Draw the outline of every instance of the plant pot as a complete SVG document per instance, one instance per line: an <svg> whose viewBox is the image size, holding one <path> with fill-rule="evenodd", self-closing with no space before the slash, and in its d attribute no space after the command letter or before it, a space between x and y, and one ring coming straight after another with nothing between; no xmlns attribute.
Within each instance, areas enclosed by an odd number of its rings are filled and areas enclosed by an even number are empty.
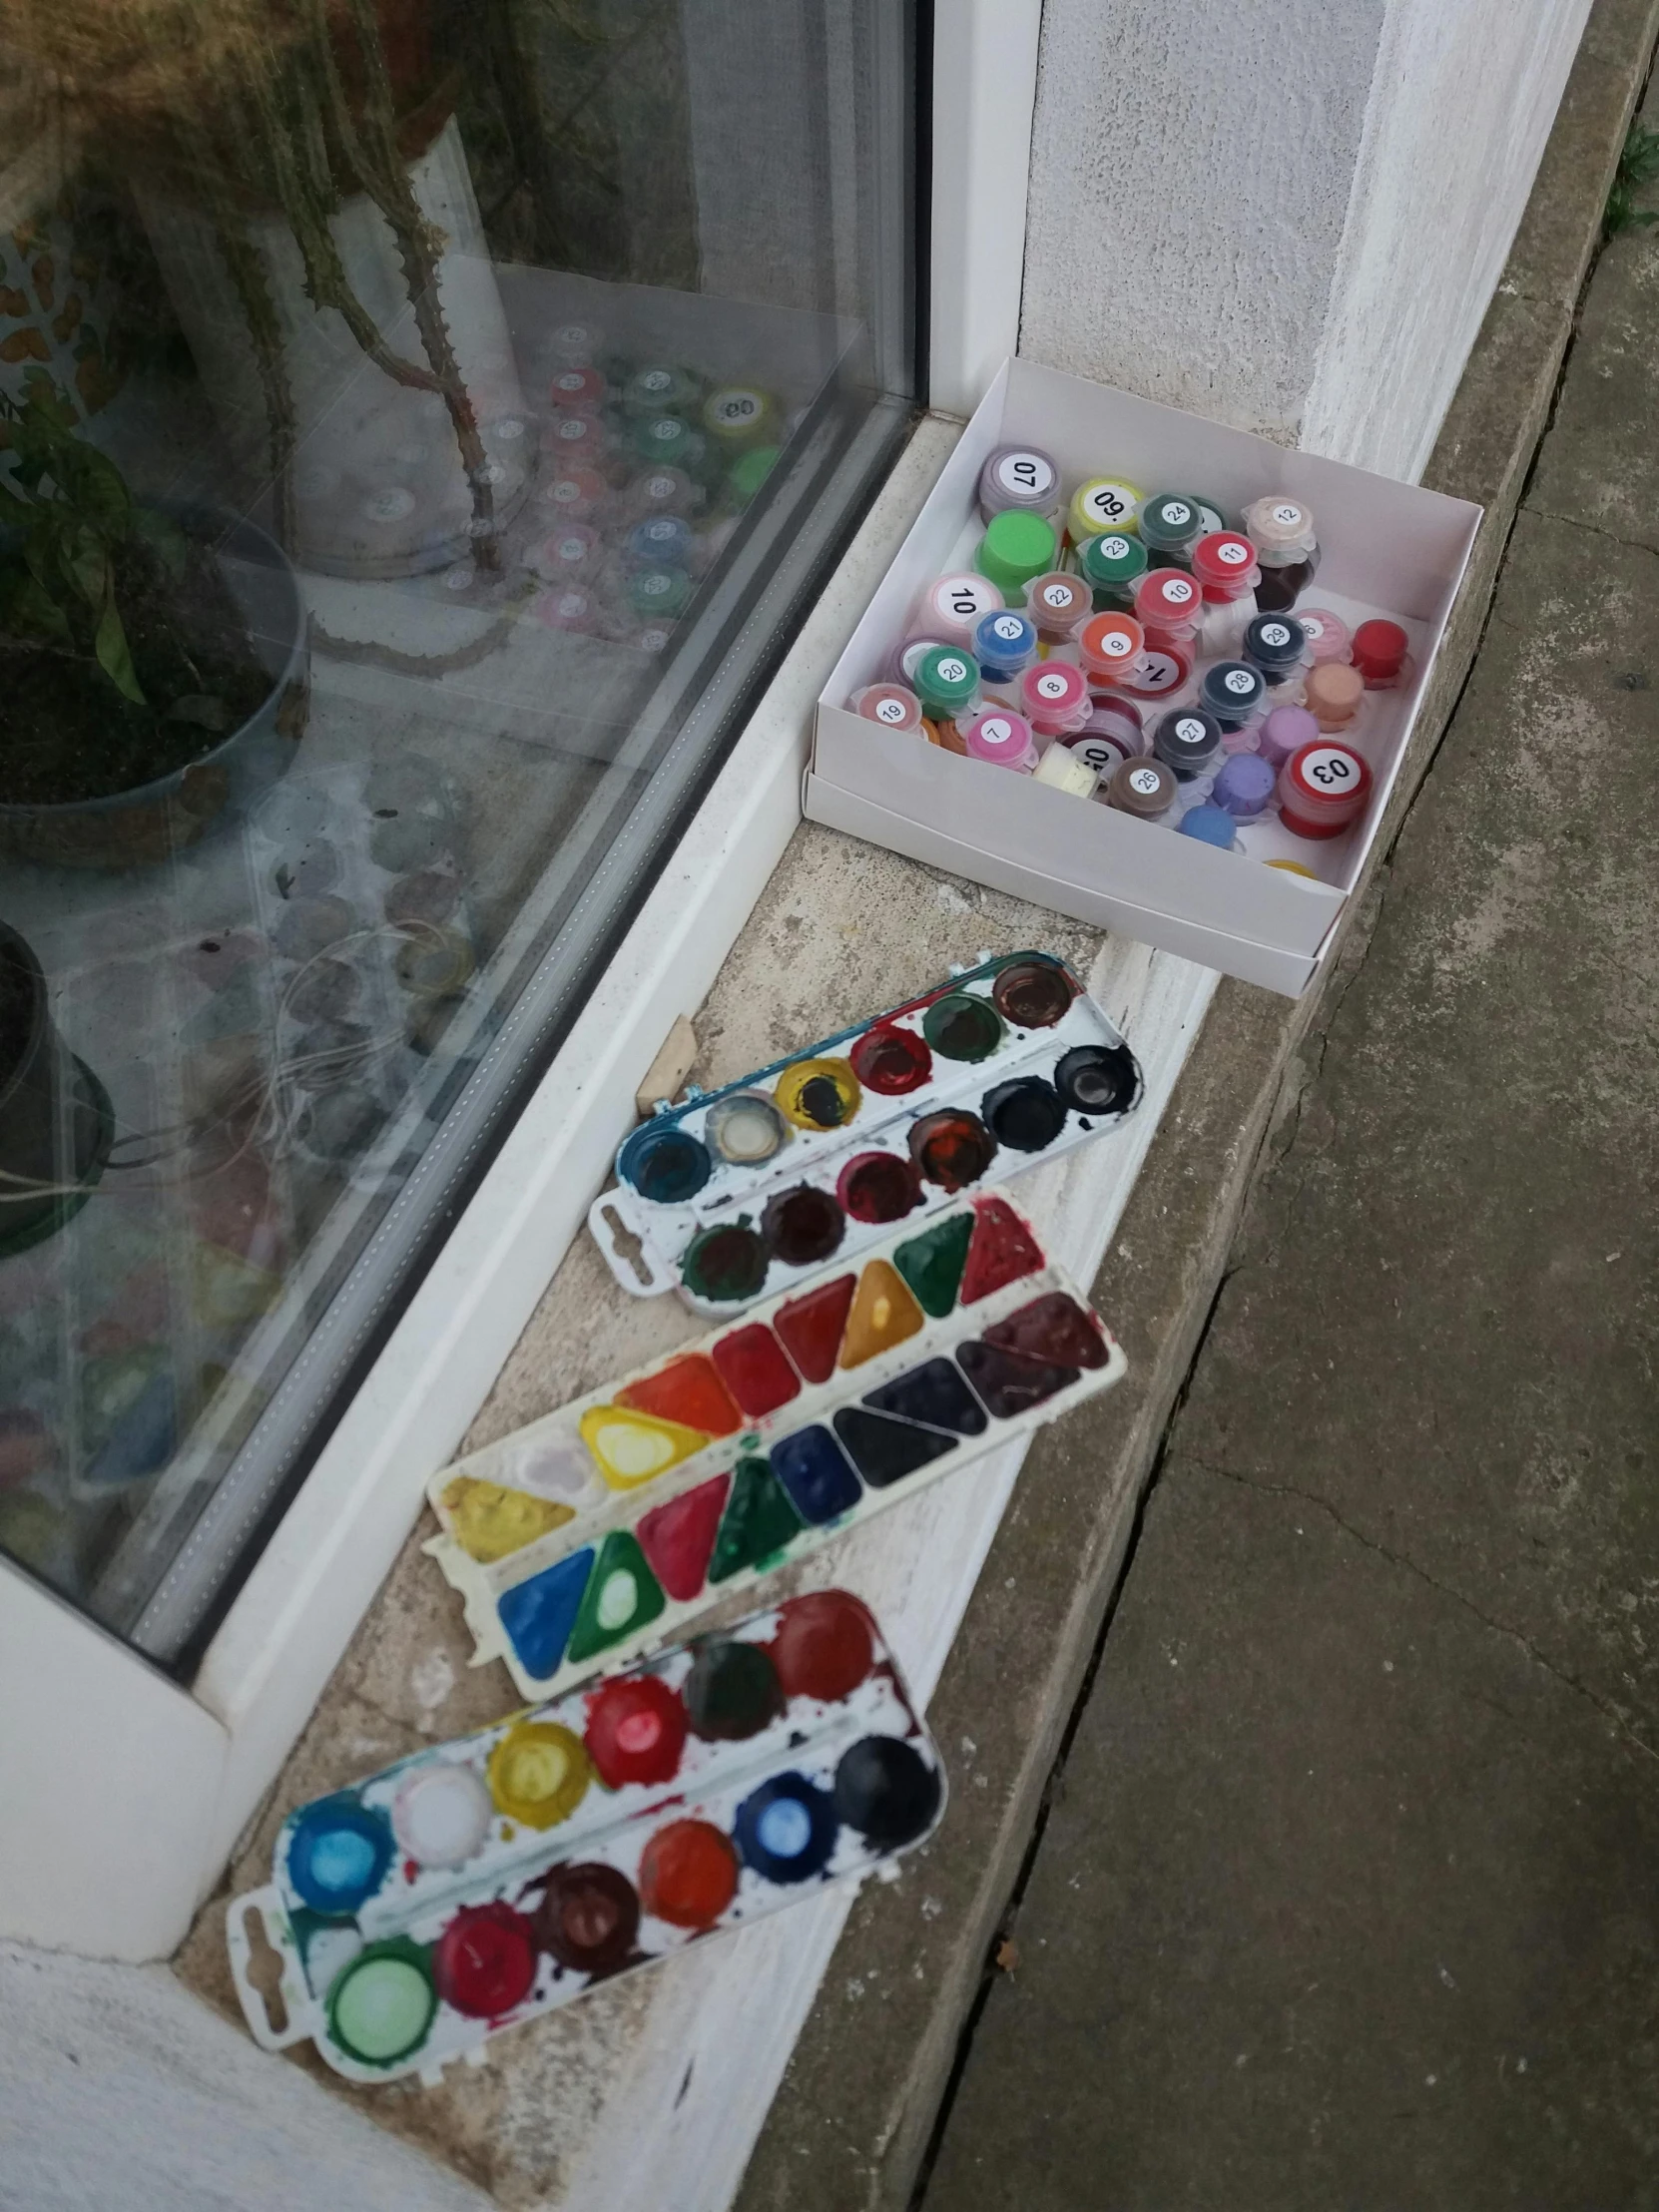
<svg viewBox="0 0 1659 2212"><path fill-rule="evenodd" d="M102 1173L114 1135L110 1098L92 1070L68 1050L51 1020L45 975L31 947L17 931L0 921L0 1258L15 1255L55 1234L81 1208Z"/></svg>
<svg viewBox="0 0 1659 2212"><path fill-rule="evenodd" d="M120 794L53 805L0 804L0 850L29 861L69 867L103 868L151 865L194 844L221 816L242 813L288 769L305 727L310 694L305 610L294 569L270 535L250 520L190 513L175 516L214 547L226 580L246 619L256 653L272 677L272 688L259 710L219 745L183 769Z"/></svg>

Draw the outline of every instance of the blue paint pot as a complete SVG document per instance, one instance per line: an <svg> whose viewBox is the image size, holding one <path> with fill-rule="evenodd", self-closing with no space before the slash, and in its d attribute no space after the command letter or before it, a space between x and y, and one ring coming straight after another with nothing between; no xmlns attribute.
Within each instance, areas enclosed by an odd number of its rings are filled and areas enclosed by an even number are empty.
<svg viewBox="0 0 1659 2212"><path fill-rule="evenodd" d="M378 1890L394 1857L394 1842L388 1824L351 1797L342 1796L315 1803L302 1812L290 1830L286 1870L289 1883L305 1905L326 1918L350 1917Z"/></svg>
<svg viewBox="0 0 1659 2212"><path fill-rule="evenodd" d="M661 1204L683 1204L695 1196L710 1179L714 1164L708 1149L690 1133L674 1125L663 1127L648 1125L629 1138L618 1155L618 1174L650 1202Z"/></svg>
<svg viewBox="0 0 1659 2212"><path fill-rule="evenodd" d="M733 1833L743 1863L771 1882L788 1885L806 1882L823 1871L832 1852L839 1825L829 1795L797 1772L785 1772L762 1785L740 1805Z"/></svg>

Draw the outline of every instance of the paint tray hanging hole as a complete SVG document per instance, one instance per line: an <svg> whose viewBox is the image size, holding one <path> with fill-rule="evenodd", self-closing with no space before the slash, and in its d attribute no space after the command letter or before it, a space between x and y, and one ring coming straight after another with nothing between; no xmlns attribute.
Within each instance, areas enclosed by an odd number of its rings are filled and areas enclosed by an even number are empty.
<svg viewBox="0 0 1659 2212"><path fill-rule="evenodd" d="M647 1246L624 1211L624 1204L618 1191L603 1192L588 1210L588 1228L607 1266L620 1287L637 1298L657 1297L672 1288L671 1282L654 1268Z"/></svg>
<svg viewBox="0 0 1659 2212"><path fill-rule="evenodd" d="M227 1932L236 1989L249 2028L262 2047L276 2051L302 2039L310 2031L309 2008L296 1946L276 1888L269 1887L233 1901L228 1914Z"/></svg>

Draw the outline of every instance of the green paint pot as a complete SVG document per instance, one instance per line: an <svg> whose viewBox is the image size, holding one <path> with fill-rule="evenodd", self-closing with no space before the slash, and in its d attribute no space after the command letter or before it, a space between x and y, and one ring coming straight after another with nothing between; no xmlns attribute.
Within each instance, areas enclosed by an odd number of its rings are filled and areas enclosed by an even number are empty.
<svg viewBox="0 0 1659 2212"><path fill-rule="evenodd" d="M427 1949L402 1936L370 1944L338 1974L329 1990L326 2007L330 2036L344 2053L363 2064L389 2066L411 2055L425 2040L438 2004Z"/></svg>

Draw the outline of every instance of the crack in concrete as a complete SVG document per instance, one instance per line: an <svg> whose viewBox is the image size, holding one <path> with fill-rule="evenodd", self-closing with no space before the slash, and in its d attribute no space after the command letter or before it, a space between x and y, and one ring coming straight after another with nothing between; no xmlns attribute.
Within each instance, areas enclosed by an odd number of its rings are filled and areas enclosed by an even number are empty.
<svg viewBox="0 0 1659 2212"><path fill-rule="evenodd" d="M1329 1499L1290 1483L1264 1481L1237 1472L1177 1446L1177 1454L1204 1474L1242 1486L1263 1495L1288 1498L1322 1511L1351 1539L1464 1609L1484 1628L1517 1644L1529 1659L1561 1685L1590 1704L1630 1745L1658 1763L1659 1748L1649 1743L1616 1706L1553 1661L1523 1632L1488 1614L1463 1592L1435 1577L1407 1554L1394 1550L1354 1525Z"/></svg>
<svg viewBox="0 0 1659 2212"><path fill-rule="evenodd" d="M1625 550L1636 550L1659 559L1659 547L1640 539L1622 537L1617 533L1577 517L1564 514L1528 501L1522 509L1526 514L1558 523L1564 526L1596 536Z"/></svg>

